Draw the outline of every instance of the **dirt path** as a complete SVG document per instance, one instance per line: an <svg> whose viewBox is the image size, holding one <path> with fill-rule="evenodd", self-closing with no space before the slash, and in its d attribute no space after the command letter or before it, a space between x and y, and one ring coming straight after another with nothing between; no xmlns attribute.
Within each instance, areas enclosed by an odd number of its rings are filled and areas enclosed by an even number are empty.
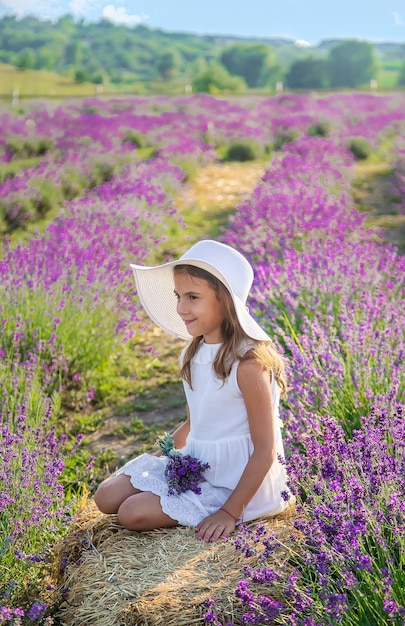
<svg viewBox="0 0 405 626"><path fill-rule="evenodd" d="M355 179L353 183L353 195L358 211L367 213L366 226L376 226L382 229L383 234L382 239L398 247L400 254L405 254L405 215L400 208L400 200L396 191L395 179L390 165L383 163L372 164L366 163L358 163L355 167Z"/></svg>
<svg viewBox="0 0 405 626"><path fill-rule="evenodd" d="M190 186L181 197L181 205L191 206L197 203L198 208L204 213L213 214L218 210L233 209L246 197L251 193L265 170L265 164L253 162L243 163L233 162L222 164L212 164L200 169Z"/></svg>

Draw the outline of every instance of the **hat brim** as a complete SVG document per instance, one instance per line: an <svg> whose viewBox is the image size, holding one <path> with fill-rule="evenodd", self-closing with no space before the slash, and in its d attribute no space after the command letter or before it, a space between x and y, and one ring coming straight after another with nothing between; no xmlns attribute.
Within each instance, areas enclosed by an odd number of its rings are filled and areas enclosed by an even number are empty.
<svg viewBox="0 0 405 626"><path fill-rule="evenodd" d="M249 313L245 305L238 296L233 293L226 279L215 267L204 261L188 258L169 262L160 266L147 267L134 264L130 265L134 273L138 295L145 310L151 319L161 328L170 334L188 341L192 337L188 332L186 326L177 312L177 303L174 291L174 266L181 264L191 265L205 270L217 277L227 288L232 298L240 325L248 337L260 341L271 341L271 339Z"/></svg>

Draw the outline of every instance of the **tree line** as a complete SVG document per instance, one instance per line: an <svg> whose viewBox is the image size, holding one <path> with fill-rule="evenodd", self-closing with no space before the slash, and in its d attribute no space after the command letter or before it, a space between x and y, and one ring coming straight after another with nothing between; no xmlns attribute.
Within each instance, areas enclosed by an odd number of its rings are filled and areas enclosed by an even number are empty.
<svg viewBox="0 0 405 626"><path fill-rule="evenodd" d="M131 28L104 20L97 23L87 23L83 20L75 21L72 16L66 15L55 22L45 21L32 17L20 19L8 16L0 19L0 62L11 64L23 70L32 69L53 71L70 77L79 82L89 81L98 84L108 84L130 88L135 83L170 82L188 85L190 90L215 93L223 90L240 92L250 89L275 89L281 83L291 89L357 88L371 84L382 70L396 69L395 87L405 86L405 44L386 44L381 46L358 40L340 40L310 48L298 47L288 40L251 40L233 37L201 36L183 33L170 33L141 25Z"/></svg>

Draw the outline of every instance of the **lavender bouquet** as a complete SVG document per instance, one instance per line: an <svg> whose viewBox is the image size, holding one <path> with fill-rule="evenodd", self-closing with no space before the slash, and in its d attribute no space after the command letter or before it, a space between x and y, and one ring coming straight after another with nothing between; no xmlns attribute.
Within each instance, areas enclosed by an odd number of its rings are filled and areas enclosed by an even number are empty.
<svg viewBox="0 0 405 626"><path fill-rule="evenodd" d="M184 455L175 449L174 441L172 437L169 433L165 433L164 435L158 438L156 442L158 446L168 458L165 473L168 485L168 495L179 495L189 490L197 494L201 494L201 487L198 485L205 480L203 473L211 466L207 463L203 463L196 458L189 455Z"/></svg>

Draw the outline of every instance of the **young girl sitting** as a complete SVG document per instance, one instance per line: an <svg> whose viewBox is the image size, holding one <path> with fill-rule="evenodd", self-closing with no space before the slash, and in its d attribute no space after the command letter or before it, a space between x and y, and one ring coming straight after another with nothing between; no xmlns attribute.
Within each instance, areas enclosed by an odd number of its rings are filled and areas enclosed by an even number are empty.
<svg viewBox="0 0 405 626"><path fill-rule="evenodd" d="M247 260L230 246L211 240L203 240L190 248L179 260L155 267L132 265L140 298L147 313L156 324L171 334L190 340L182 352L180 362L187 404L187 418L172 435L176 450L182 455L188 455L207 465L198 489L169 494L167 472L168 456L146 454L136 457L99 485L94 500L102 513L117 514L120 523L129 530L144 531L181 524L195 527L198 538L207 542L226 538L240 521L246 522L264 516L273 516L284 510L291 497L287 485L279 415L279 398L286 390L283 361L266 333L250 315L246 307L246 301L253 279L253 271Z"/></svg>

